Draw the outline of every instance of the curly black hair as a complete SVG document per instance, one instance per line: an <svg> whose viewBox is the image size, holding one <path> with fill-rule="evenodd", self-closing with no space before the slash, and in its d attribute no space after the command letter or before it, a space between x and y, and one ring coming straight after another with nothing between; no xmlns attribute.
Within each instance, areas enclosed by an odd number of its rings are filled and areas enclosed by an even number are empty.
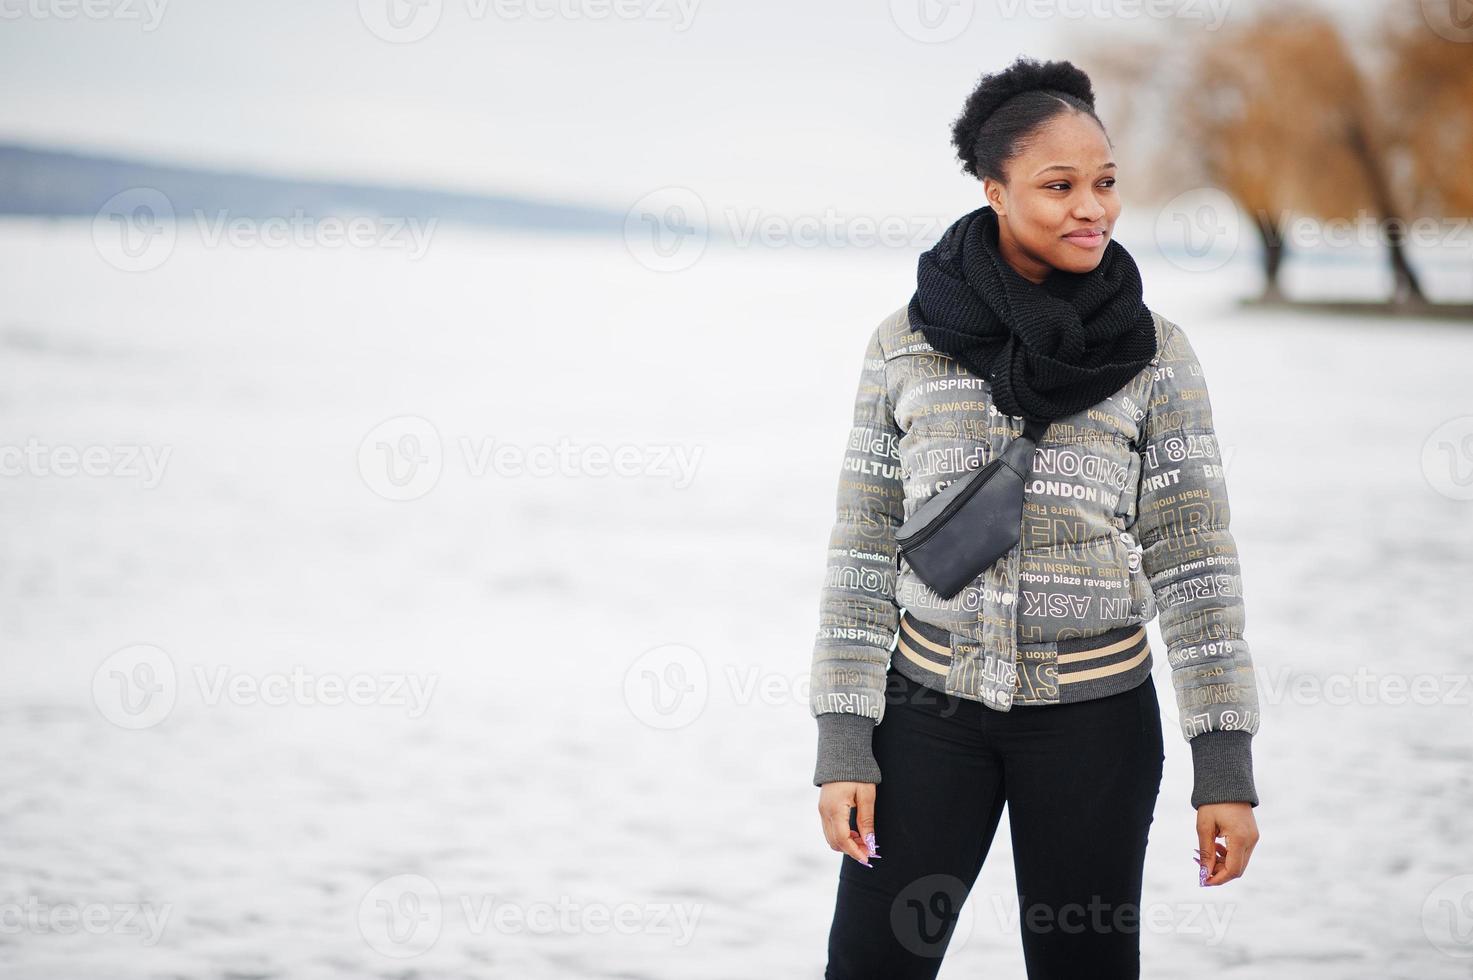
<svg viewBox="0 0 1473 980"><path fill-rule="evenodd" d="M1042 124L1067 111L1083 112L1100 122L1094 110L1094 94L1088 75L1069 61L1040 62L1020 56L1006 69L982 76L952 126L952 142L965 171L979 180L989 177L1005 183L1004 168Z"/></svg>

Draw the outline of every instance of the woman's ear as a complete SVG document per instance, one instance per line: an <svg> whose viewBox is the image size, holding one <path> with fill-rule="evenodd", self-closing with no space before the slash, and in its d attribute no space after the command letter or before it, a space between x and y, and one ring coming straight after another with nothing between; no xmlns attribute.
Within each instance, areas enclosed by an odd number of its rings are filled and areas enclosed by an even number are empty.
<svg viewBox="0 0 1473 980"><path fill-rule="evenodd" d="M1003 186L1001 183L989 177L983 179L984 194L987 204L991 206L994 212L1001 216L1006 215L1006 197Z"/></svg>

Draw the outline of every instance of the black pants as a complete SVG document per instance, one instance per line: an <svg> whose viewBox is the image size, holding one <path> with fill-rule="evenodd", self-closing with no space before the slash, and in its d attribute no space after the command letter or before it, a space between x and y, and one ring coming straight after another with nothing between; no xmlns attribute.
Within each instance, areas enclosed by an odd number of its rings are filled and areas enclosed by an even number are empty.
<svg viewBox="0 0 1473 980"><path fill-rule="evenodd" d="M920 686L891 667L884 720L874 729L873 746L883 779L876 787L875 829L878 857L869 869L843 855L825 980L935 978L1007 803L1016 877L1016 899L988 896L967 910L974 928L997 931L1003 922L1017 920L1030 980L1138 978L1143 862L1164 764L1162 726L1154 682L1150 677L1131 691L1083 702L997 710Z"/></svg>

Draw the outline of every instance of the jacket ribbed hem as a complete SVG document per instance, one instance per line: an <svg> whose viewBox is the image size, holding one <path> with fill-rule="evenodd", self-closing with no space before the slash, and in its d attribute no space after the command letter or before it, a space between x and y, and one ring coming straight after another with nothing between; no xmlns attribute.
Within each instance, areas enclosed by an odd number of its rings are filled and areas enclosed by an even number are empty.
<svg viewBox="0 0 1473 980"><path fill-rule="evenodd" d="M1148 680L1154 664L1144 624L1112 630L1094 637L1064 640L1053 644L1019 645L1021 687L1012 700L1013 706L1074 703L1129 691ZM1189 739L1193 758L1194 784L1191 799L1192 807L1221 802L1247 802L1256 807L1258 803L1252 768L1250 731L1206 731ZM895 669L913 681L941 693L948 693L947 682L952 665L951 633L910 615L908 610L902 614L893 663ZM1028 683L1032 678L1052 677L1053 683Z"/></svg>
<svg viewBox="0 0 1473 980"><path fill-rule="evenodd" d="M1190 802L1193 807L1222 802L1247 802L1256 807L1259 802L1254 781L1251 749L1252 733L1244 731L1220 730L1203 732L1190 739L1194 772L1194 786Z"/></svg>
<svg viewBox="0 0 1473 980"><path fill-rule="evenodd" d="M1011 706L1046 705L1087 701L1135 689L1150 676L1154 663L1145 624L1134 624L1112 629L1092 637L1067 639L1047 644L1019 644L1019 687L1010 697ZM892 660L896 669L915 682L953 696L967 696L964 692L948 691L947 682L953 664L952 635L948 630L920 620L907 610L902 613L896 647Z"/></svg>
<svg viewBox="0 0 1473 980"><path fill-rule="evenodd" d="M873 718L849 713L830 712L817 715L818 737L817 761L814 779L815 786L837 781L877 783L881 781L880 771L873 754L872 741L876 723Z"/></svg>

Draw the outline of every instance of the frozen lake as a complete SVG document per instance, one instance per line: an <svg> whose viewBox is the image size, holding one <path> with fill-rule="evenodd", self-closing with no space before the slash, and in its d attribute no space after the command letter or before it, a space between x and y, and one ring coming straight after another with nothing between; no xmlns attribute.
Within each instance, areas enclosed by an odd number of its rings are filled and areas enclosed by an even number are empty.
<svg viewBox="0 0 1473 980"><path fill-rule="evenodd" d="M0 222L0 417L7 449L0 562L0 974L17 978L509 977L727 978L820 976L839 863L818 826L806 684L833 493L863 344L874 324L909 298L914 258L896 251L714 248L683 272L647 269L616 239L538 239L439 231L421 258L396 250L210 245L183 236L157 268L128 272L107 263L86 223ZM1473 545L1473 332L1461 325L1236 312L1231 299L1253 282L1244 266L1194 273L1142 256L1148 303L1186 328L1206 369L1226 462L1264 718L1255 747L1262 839L1246 877L1217 890L1197 889L1189 748L1179 737L1159 633L1152 625L1168 764L1146 869L1145 976L1420 978L1473 976L1473 642L1467 589ZM941 977L1022 976L1008 835L999 833Z"/></svg>

